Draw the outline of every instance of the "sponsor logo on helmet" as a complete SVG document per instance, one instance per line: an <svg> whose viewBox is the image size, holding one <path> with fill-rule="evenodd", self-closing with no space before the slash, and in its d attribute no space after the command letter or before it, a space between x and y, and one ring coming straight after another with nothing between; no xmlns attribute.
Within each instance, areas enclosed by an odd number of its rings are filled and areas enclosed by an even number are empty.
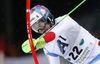
<svg viewBox="0 0 100 64"><path fill-rule="evenodd" d="M37 16L36 14L36 18L34 16L30 21L30 22L34 20L38 20L36 19L39 18L38 14Z"/></svg>
<svg viewBox="0 0 100 64"><path fill-rule="evenodd" d="M40 16L36 15L37 18L40 18L38 17Z"/></svg>
<svg viewBox="0 0 100 64"><path fill-rule="evenodd" d="M34 20L36 18L32 18L30 21L30 22Z"/></svg>
<svg viewBox="0 0 100 64"><path fill-rule="evenodd" d="M40 20L42 16L38 13L34 11L35 12L30 15L30 19L31 25L32 25L37 22L38 22L39 18Z"/></svg>

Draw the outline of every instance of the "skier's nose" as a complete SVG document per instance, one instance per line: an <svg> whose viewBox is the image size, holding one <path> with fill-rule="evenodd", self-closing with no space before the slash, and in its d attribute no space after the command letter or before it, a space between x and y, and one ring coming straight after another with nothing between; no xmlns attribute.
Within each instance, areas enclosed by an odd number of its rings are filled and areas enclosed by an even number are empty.
<svg viewBox="0 0 100 64"><path fill-rule="evenodd" d="M39 28L39 33L43 34L45 31L46 30L40 29Z"/></svg>

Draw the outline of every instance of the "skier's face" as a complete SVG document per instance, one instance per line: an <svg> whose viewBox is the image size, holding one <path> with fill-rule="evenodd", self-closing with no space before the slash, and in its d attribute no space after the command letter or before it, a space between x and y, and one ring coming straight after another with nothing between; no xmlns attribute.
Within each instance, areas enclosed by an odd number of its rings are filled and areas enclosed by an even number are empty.
<svg viewBox="0 0 100 64"><path fill-rule="evenodd" d="M45 28L43 29L39 29L39 31L38 29L39 33L43 34L45 32L49 29L50 29L50 24L46 24Z"/></svg>

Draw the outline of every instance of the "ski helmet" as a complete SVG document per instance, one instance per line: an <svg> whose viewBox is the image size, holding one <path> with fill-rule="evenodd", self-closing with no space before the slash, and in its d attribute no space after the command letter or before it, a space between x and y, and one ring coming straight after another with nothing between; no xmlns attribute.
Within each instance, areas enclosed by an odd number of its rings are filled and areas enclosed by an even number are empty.
<svg viewBox="0 0 100 64"><path fill-rule="evenodd" d="M50 12L45 6L41 5L37 5L33 7L30 11L30 22L32 30L33 30L38 33L40 32L37 30L42 29L44 29L47 23L51 23L49 24L53 25L52 21L54 21L54 17L53 16Z"/></svg>

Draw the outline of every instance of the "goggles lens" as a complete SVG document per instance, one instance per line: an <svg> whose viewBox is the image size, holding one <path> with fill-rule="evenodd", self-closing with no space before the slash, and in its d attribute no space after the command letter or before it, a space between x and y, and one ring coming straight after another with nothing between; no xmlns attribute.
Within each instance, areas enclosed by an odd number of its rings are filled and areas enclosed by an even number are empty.
<svg viewBox="0 0 100 64"><path fill-rule="evenodd" d="M44 29L46 25L46 21L42 20L40 20L31 26L32 30L36 31L37 33L39 29Z"/></svg>

